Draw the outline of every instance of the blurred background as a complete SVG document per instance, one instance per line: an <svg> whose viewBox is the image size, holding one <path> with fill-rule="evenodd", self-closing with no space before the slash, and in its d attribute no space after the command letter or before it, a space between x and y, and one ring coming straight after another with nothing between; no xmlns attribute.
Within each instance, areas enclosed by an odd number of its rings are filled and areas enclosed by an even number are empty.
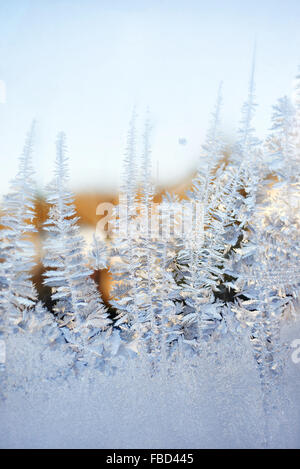
<svg viewBox="0 0 300 469"><path fill-rule="evenodd" d="M146 109L149 105L153 126L152 140L153 154L153 179L161 186L179 182L194 169L208 124L209 115L213 107L220 80L224 82L223 128L229 143L234 139L242 103L246 97L253 47L257 43L256 93L259 106L255 123L259 136L263 136L269 126L271 105L282 95L291 93L293 79L300 61L300 1L294 0L134 0L0 0L0 77L2 91L0 95L0 196L7 191L9 182L17 171L17 158L21 151L25 134L33 118L38 121L35 161L38 183L40 188L51 179L55 149L54 144L57 132L63 129L67 134L71 160L71 185L76 192L114 192L118 189L121 164L129 118L134 104L137 108L141 130Z"/></svg>
<svg viewBox="0 0 300 469"><path fill-rule="evenodd" d="M89 239L97 221L96 208L100 202L117 200L128 123L134 106L138 115L138 132L142 133L146 110L149 106L152 125L153 180L157 187L158 197L165 188L182 194L189 185L195 169L216 97L219 84L223 80L223 130L229 149L236 136L242 103L246 99L253 49L256 42L256 97L259 105L255 121L258 136L262 138L270 126L271 107L280 95L291 95L294 76L300 63L300 0L134 0L0 0L0 200L9 187L9 182L15 175L25 136L33 118L38 121L34 160L39 193L37 225L41 226L47 211L43 199L43 187L52 179L56 133L61 130L66 131L70 158L70 185L76 196L76 205L85 236Z"/></svg>

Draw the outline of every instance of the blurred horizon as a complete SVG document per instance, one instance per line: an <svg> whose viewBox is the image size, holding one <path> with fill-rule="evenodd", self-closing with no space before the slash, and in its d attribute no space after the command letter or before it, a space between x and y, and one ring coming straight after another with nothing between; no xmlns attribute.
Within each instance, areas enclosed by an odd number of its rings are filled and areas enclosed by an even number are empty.
<svg viewBox="0 0 300 469"><path fill-rule="evenodd" d="M272 108L278 98L285 94L291 97L293 80L298 71L300 43L299 25L300 3L295 0L266 0L247 2L213 0L209 2L192 0L139 1L53 0L14 0L0 3L0 81L5 88L5 96L0 96L0 129L1 181L0 199L9 187L9 181L14 178L27 131L34 117L38 124L34 157L34 163L39 190L51 180L54 166L56 133L61 130L66 132L70 158L70 187L75 192L115 193L118 189L129 121L134 105L138 112L137 131L142 134L145 115L149 105L152 129L153 180L160 188L180 183L189 177L196 167L215 102L219 83L223 80L223 100L222 125L226 141L233 143L239 123L241 107L247 96L253 48L256 41L256 100L258 107L254 124L261 139L270 127ZM141 154L141 141L137 150Z"/></svg>

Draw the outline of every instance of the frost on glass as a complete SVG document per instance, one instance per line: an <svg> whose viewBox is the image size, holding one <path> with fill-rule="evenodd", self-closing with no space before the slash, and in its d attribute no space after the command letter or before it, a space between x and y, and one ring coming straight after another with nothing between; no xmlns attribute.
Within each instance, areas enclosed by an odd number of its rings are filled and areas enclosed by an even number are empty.
<svg viewBox="0 0 300 469"><path fill-rule="evenodd" d="M54 178L45 190L49 211L43 228L43 247L44 283L51 291L52 309L48 309L39 298L32 280L34 253L35 184L32 163L34 123L27 137L16 177L3 201L0 237L0 413L0 445L7 447L151 447L169 448L218 447L295 447L300 445L299 369L292 359L292 345L300 334L299 318L300 252L299 240L300 138L300 81L297 77L294 104L285 96L274 105L269 133L262 142L256 136L253 121L256 110L253 60L247 98L242 108L237 140L228 154L222 133L222 85L219 91L191 189L182 198L165 192L157 205L152 177L152 135L151 114L147 112L142 132L138 132L139 120L134 109L127 136L119 203L114 207L112 229L108 240L96 232L90 246L86 250L75 208L73 195L68 189L68 161L65 134L57 136ZM91 274L108 268L113 279L110 299L105 305Z"/></svg>

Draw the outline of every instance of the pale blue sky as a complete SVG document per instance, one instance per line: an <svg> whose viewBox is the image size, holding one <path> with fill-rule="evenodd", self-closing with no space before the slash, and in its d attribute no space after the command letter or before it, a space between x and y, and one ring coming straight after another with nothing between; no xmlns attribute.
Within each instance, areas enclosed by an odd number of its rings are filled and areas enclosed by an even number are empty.
<svg viewBox="0 0 300 469"><path fill-rule="evenodd" d="M51 179L55 149L54 144L58 130L64 130L67 134L71 160L71 181L73 189L92 190L104 190L118 186L126 132L132 108L136 104L142 127L145 110L149 104L153 121L153 152L154 168L159 161L159 183L170 182L187 174L195 165L206 130L220 80L224 81L224 99L223 122L226 133L231 139L238 124L242 102L246 97L253 45L256 39L257 49L256 94L259 105L256 123L259 136L263 136L268 127L272 104L282 95L291 94L292 82L300 62L300 0L197 0L134 1L126 0L0 0L0 79L6 83L6 103L0 103L0 146L1 170L0 174L1 194L7 190L9 180L14 177L25 134L33 117L38 120L38 131L34 161L40 187ZM178 138L186 138L186 145L179 145Z"/></svg>

